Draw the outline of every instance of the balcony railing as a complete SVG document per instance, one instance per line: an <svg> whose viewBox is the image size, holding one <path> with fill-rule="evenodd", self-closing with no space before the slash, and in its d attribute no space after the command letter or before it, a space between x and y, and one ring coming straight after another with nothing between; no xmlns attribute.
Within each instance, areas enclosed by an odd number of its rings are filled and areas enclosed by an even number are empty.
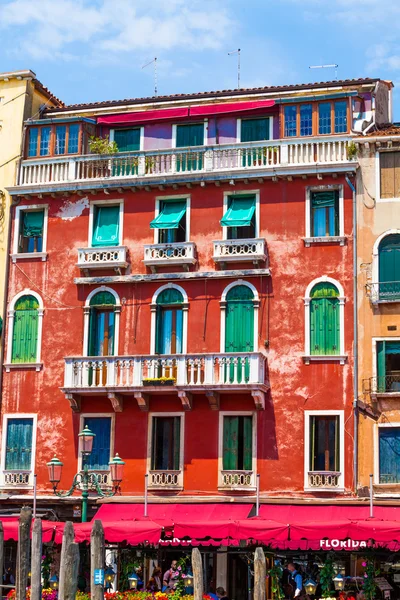
<svg viewBox="0 0 400 600"><path fill-rule="evenodd" d="M308 487L317 490L333 490L339 487L341 474L340 472L332 471L313 471L308 473Z"/></svg>
<svg viewBox="0 0 400 600"><path fill-rule="evenodd" d="M131 389L140 388L145 385L152 387L162 384L162 378L171 378L170 385L199 388L203 386L242 386L258 384L265 384L265 356L260 353L252 353L224 354L139 356L129 357L125 356L113 357L78 357L65 359L65 369L64 388L71 390L85 390L92 391L103 388Z"/></svg>
<svg viewBox="0 0 400 600"><path fill-rule="evenodd" d="M255 477L253 471L237 470L222 470L221 473L221 483L219 487L222 489L237 490L248 490L255 489Z"/></svg>
<svg viewBox="0 0 400 600"><path fill-rule="evenodd" d="M400 302L400 281L392 281L394 282L389 282L369 283L366 285L367 293L372 303L381 303Z"/></svg>
<svg viewBox="0 0 400 600"><path fill-rule="evenodd" d="M266 260L265 239L259 238L255 239L242 239L215 241L213 242L214 248L214 253L213 258L216 263L236 262L245 262L250 261L256 263L261 262Z"/></svg>
<svg viewBox="0 0 400 600"><path fill-rule="evenodd" d="M148 487L152 489L165 490L175 490L183 488L183 482L182 478L183 474L181 470L154 470L149 472Z"/></svg>
<svg viewBox="0 0 400 600"><path fill-rule="evenodd" d="M13 470L3 470L1 475L0 482L1 487L14 488L23 488L32 487L33 483L32 479L33 475L31 471Z"/></svg>
<svg viewBox="0 0 400 600"><path fill-rule="evenodd" d="M316 165L333 165L356 162L348 159L347 150L351 137L335 137L329 138L299 138L287 140L275 140L267 142L253 142L150 151L120 153L113 155L86 155L70 157L45 157L38 159L27 159L22 161L18 182L18 186L28 186L102 180L143 179L201 173L269 170L273 171L281 167L298 167Z"/></svg>
<svg viewBox="0 0 400 600"><path fill-rule="evenodd" d="M169 266L182 266L186 268L190 265L196 263L195 250L195 244L192 242L180 242L176 243L171 243L147 245L144 246L144 264L150 267L154 272L158 266L162 267Z"/></svg>
<svg viewBox="0 0 400 600"><path fill-rule="evenodd" d="M390 394L400 396L400 371L392 371L390 375L380 376L376 377L372 377L363 381L363 389L364 393L375 394Z"/></svg>
<svg viewBox="0 0 400 600"><path fill-rule="evenodd" d="M77 265L81 270L98 269L119 269L127 267L127 248L124 246L117 246L113 247L79 248L78 250L78 260Z"/></svg>

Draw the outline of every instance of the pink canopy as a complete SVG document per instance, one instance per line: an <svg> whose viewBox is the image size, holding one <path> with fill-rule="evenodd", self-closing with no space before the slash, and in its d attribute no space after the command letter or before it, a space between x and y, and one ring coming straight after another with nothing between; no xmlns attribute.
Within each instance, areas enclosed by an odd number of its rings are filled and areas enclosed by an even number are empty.
<svg viewBox="0 0 400 600"><path fill-rule="evenodd" d="M215 104L194 106L190 107L190 116L202 116L223 114L230 113L253 111L254 110L273 107L275 104L275 100L263 100L259 101L253 101Z"/></svg>

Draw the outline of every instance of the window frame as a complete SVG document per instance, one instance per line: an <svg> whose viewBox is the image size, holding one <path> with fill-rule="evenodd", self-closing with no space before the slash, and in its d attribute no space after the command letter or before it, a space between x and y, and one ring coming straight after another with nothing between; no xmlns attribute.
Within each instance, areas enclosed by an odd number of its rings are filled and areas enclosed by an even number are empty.
<svg viewBox="0 0 400 600"><path fill-rule="evenodd" d="M80 413L79 420L79 431L83 431L84 426L84 422L86 418L111 418L110 437L110 461L116 452L114 447L115 443L115 413L90 413L86 412L84 413ZM78 453L77 465L78 473L82 470L82 458L81 453ZM89 470L92 472L97 472L99 471L93 470Z"/></svg>
<svg viewBox="0 0 400 600"><path fill-rule="evenodd" d="M236 143L242 143L244 144L253 142L242 142L241 139L241 131L242 121L248 120L265 119L269 119L269 140L265 140L265 142L269 142L273 143L274 139L273 134L273 115L268 115L264 116L261 115L252 117L244 118L237 118L236 127Z"/></svg>
<svg viewBox="0 0 400 600"><path fill-rule="evenodd" d="M52 157L55 158L71 156L71 157L81 155L83 147L83 121L65 122L61 120L58 122L53 121L49 123L42 122L43 124L32 125L27 128L27 133L25 142L24 155L24 160L33 160L44 159ZM66 126L65 149L68 150L69 142L69 129L70 125L79 125L78 142L78 151L75 153L70 153L66 152L62 154L55 154L56 140L56 126ZM49 153L45 155L40 155L41 139L41 130L44 128L50 128ZM34 129L38 129L38 135L36 145L36 154L29 156L29 145L30 131Z"/></svg>
<svg viewBox="0 0 400 600"><path fill-rule="evenodd" d="M134 152L140 152L144 151L145 130L144 126L128 126L124 127L120 127L118 128L114 127L110 129L109 136L109 141L112 142L114 141L115 131L125 129L123 130L135 129L139 129L140 131L140 137L139 150L137 151L131 151Z"/></svg>
<svg viewBox="0 0 400 600"><path fill-rule="evenodd" d="M17 369L34 369L39 372L43 364L41 360L42 337L43 329L43 325L44 307L42 298L38 293L27 288L14 296L9 304L7 315L7 340L6 361L4 365L6 372ZM36 356L36 361L28 363L12 363L12 345L15 314L15 304L20 298L31 294L39 303L38 314L37 349Z"/></svg>
<svg viewBox="0 0 400 600"><path fill-rule="evenodd" d="M94 200L89 202L89 213L88 236L88 248L94 248L100 250L103 248L109 249L112 248L120 248L123 243L123 232L124 210L124 199L118 199L114 200ZM110 206L108 207L119 206L119 235L118 244L114 246L92 246L93 238L94 220L95 210L95 206Z"/></svg>
<svg viewBox="0 0 400 600"><path fill-rule="evenodd" d="M236 197L254 195L255 197L255 237L250 239L255 240L259 239L260 233L260 189L251 189L249 190L243 190L235 192L224 191L223 196L223 209L221 219L225 215L228 209L229 197ZM228 238L228 227L222 226L222 240L227 242ZM243 239L239 239L238 242L242 241L243 243Z"/></svg>
<svg viewBox="0 0 400 600"><path fill-rule="evenodd" d="M191 210L191 194L180 194L178 195L156 196L155 200L155 204L154 219L157 218L160 213L160 207L163 202L169 202L182 201L186 200L186 210L185 214L186 218L186 236L184 242L173 242L177 244L190 242L190 232ZM160 229L156 228L154 230L154 244L160 244L159 237ZM170 245L169 243L165 243L165 245Z"/></svg>
<svg viewBox="0 0 400 600"><path fill-rule="evenodd" d="M338 243L342 246L345 244L346 238L344 230L344 184L333 184L331 185L315 185L306 187L305 208L305 236L303 240L306 247L316 243ZM313 193L317 192L325 192L327 191L338 191L339 197L338 206L339 204L339 213L338 217L339 227L339 231L337 236L326 236L320 237L312 236L311 225L311 198Z"/></svg>
<svg viewBox="0 0 400 600"><path fill-rule="evenodd" d="M380 245L384 238L393 235L400 235L400 229L389 229L384 232L379 236L376 239L373 246L372 257L372 271L371 269L372 283L380 285L379 260L379 249ZM374 303L385 303L385 300L379 298L379 292L378 294L378 298ZM399 302L399 300L394 300L395 302Z"/></svg>
<svg viewBox="0 0 400 600"><path fill-rule="evenodd" d="M333 489L336 492L341 492L345 491L345 457L344 434L344 410L305 410L304 413L304 491L313 493L318 492L327 492L332 493L332 488L325 489L323 488L310 488L308 484L308 474L310 472L310 441L311 429L310 424L311 420L310 417L315 416L327 417L334 416L339 416L339 460L340 474L338 482L338 487Z"/></svg>
<svg viewBox="0 0 400 600"><path fill-rule="evenodd" d="M311 281L306 290L304 299L305 317L305 346L303 358L305 364L309 364L310 362L327 361L334 361L344 365L347 358L347 354L345 354L345 327L344 310L346 299L342 285L336 280L330 277L324 275ZM311 343L310 328L311 319L310 316L310 304L312 299L311 295L312 289L319 283L329 283L333 285L337 288L339 295L337 298L339 302L339 323L340 327L339 338L339 353L336 355L311 355L310 348Z"/></svg>
<svg viewBox="0 0 400 600"><path fill-rule="evenodd" d="M315 137L340 136L344 136L350 133L351 115L349 97L339 97L323 100L307 100L296 102L284 102L281 106L280 114L281 128L280 126L281 139L288 140L299 138L306 140ZM312 135L300 136L300 106L305 104L312 104ZM347 105L347 132L335 133L335 102L346 101ZM331 133L327 134L319 134L319 105L331 103ZM296 106L296 136L285 136L285 107L289 105Z"/></svg>
<svg viewBox="0 0 400 600"><path fill-rule="evenodd" d="M255 286L246 280L239 279L232 282L225 287L222 293L220 303L220 353L229 354L225 351L226 333L226 318L227 296L228 292L233 288L237 286L247 286L253 293L254 297L253 301L254 315L254 345L253 352L257 352L259 343L258 329L259 327L259 311L260 301L259 294Z"/></svg>
<svg viewBox="0 0 400 600"><path fill-rule="evenodd" d="M257 411L219 411L218 438L218 489L226 489L223 485L222 473L223 471L223 452L224 438L223 434L224 430L224 417L248 416L252 416L252 467L254 487L246 488L247 490L255 488L255 481L256 483L255 475L257 472L257 417L258 419Z"/></svg>
<svg viewBox="0 0 400 600"><path fill-rule="evenodd" d="M155 356L156 352L157 304L158 295L167 289L175 289L181 293L183 297L183 302L181 305L183 313L182 334L182 353L175 355L178 357L187 354L188 324L188 314L189 302L187 292L180 285L169 283L159 287L154 294L150 306L151 315L150 334L150 354Z"/></svg>
<svg viewBox="0 0 400 600"><path fill-rule="evenodd" d="M16 207L14 223L13 241L11 258L13 263L15 263L19 260L25 260L35 258L35 259L39 258L43 261L47 261L47 243L48 221L49 204L33 204L31 205L19 205ZM21 226L21 213L30 212L37 212L43 210L44 212L42 247L42 252L34 252L22 253L18 252L19 244L19 238Z"/></svg>
<svg viewBox="0 0 400 600"><path fill-rule="evenodd" d="M2 421L2 430L1 455L1 459L0 488L9 488L10 486L5 486L4 476L5 470L6 448L8 428L8 420L13 419L32 419L33 423L32 434L31 463L31 466L29 474L29 484L19 484L15 486L15 488L32 489L34 484L34 477L36 458L37 427L37 413L4 413Z"/></svg>
<svg viewBox="0 0 400 600"><path fill-rule="evenodd" d="M376 187L375 194L376 202L382 202L380 203L391 202L400 202L400 196L392 198L381 198L381 158L380 160L381 155L386 153L393 152L400 152L400 149L393 148L387 149L377 150L375 154L375 175Z"/></svg>
<svg viewBox="0 0 400 600"><path fill-rule="evenodd" d="M374 472L373 470L374 478L374 484L382 488L387 488L395 486L400 486L400 483L380 483L380 471L379 467L380 463L379 438L379 430L385 428L400 428L400 424L399 420L394 422L386 423L374 423L373 445L374 449Z"/></svg>
<svg viewBox="0 0 400 600"><path fill-rule="evenodd" d="M206 119L190 122L192 121L186 121L188 122L183 121L180 123L172 123L172 128L171 149L177 149L176 143L177 139L177 127L180 125L188 125L203 124L204 129L203 142L202 146L208 146L208 118L204 118Z"/></svg>
<svg viewBox="0 0 400 600"><path fill-rule="evenodd" d="M115 320L114 327L114 343L113 354L110 356L118 356L119 352L119 336L120 322L121 302L118 293L113 289L106 286L102 286L94 289L87 296L84 307L84 321L83 325L84 329L83 338L83 356L90 358L88 355L89 350L90 308L91 310L90 301L98 292L109 292L115 297L116 303L114 309L114 316Z"/></svg>
<svg viewBox="0 0 400 600"><path fill-rule="evenodd" d="M148 420L147 439L147 449L146 472L151 473L152 451L153 441L152 437L153 427L153 419L159 417L180 417L180 437L179 460L179 471L178 486L174 486L175 489L183 489L184 485L184 474L185 458L184 454L185 448L185 412L150 412Z"/></svg>

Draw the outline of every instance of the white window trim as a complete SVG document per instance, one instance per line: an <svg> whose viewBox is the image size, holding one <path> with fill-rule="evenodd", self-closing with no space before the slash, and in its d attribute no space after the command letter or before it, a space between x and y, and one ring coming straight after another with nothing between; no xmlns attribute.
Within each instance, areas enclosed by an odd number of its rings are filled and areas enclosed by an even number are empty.
<svg viewBox="0 0 400 600"><path fill-rule="evenodd" d="M88 356L89 344L89 335L90 313L90 301L97 293L106 291L110 293L114 296L116 301L115 308L115 320L114 343L114 351L113 356L118 356L119 342L120 315L121 309L121 304L119 296L115 290L106 286L102 286L97 288L96 288L89 293L86 299L84 309L84 326L83 349L83 356Z"/></svg>
<svg viewBox="0 0 400 600"><path fill-rule="evenodd" d="M228 209L228 199L231 197L238 197L242 196L255 195L255 234L254 239L259 238L260 234L260 190L258 189L252 190L244 190L237 192L231 192L225 191L223 194L223 211L222 218L226 213ZM222 239L227 240L228 227L222 226Z"/></svg>
<svg viewBox="0 0 400 600"><path fill-rule="evenodd" d="M242 120L254 120L258 118L261 119L269 118L269 138L268 142L273 140L273 116L269 115L267 116L259 116L249 117L244 119L240 118L237 119L236 130L236 142L239 143L247 143L241 141L241 126Z"/></svg>
<svg viewBox="0 0 400 600"><path fill-rule="evenodd" d="M88 243L88 248L93 248L92 241L93 236L94 218L94 206L108 206L110 207L119 205L119 236L118 243L114 246L121 246L123 241L124 202L123 198L110 201L111 200L99 200L91 201L89 205L89 220ZM112 248L112 246L106 246L106 248ZM97 246L96 246L96 248L102 248Z"/></svg>
<svg viewBox="0 0 400 600"><path fill-rule="evenodd" d="M219 416L218 450L218 488L221 488L223 484L222 478L223 464L223 429L224 417L229 416L233 417L236 416L252 416L252 466L254 486L256 486L257 460L257 412L251 411L220 411Z"/></svg>
<svg viewBox="0 0 400 600"><path fill-rule="evenodd" d="M344 245L345 236L344 231L344 186L339 184L340 185L331 185L309 186L306 189L305 221L305 240L306 246L313 242L326 241L339 242ZM339 232L338 236L331 236L315 237L311 235L311 192L322 192L324 191L339 191Z"/></svg>
<svg viewBox="0 0 400 600"><path fill-rule="evenodd" d="M380 155L387 152L394 151L398 151L398 149L392 148L391 150L383 151L377 151L375 154L375 174L376 186L375 197L377 203L383 203L398 202L400 201L400 197L392 198L381 198L380 193L381 180L380 173Z"/></svg>
<svg viewBox="0 0 400 600"><path fill-rule="evenodd" d="M167 289L176 289L183 295L183 302L182 307L183 313L182 336L183 334L182 345L182 354L187 354L188 322L188 312L189 302L187 292L180 286L171 282L164 285L157 289L152 298L150 307L151 313L151 323L150 346L150 354L154 356L156 348L156 330L157 308L157 298L160 293Z"/></svg>
<svg viewBox="0 0 400 600"><path fill-rule="evenodd" d="M42 367L41 356L42 337L44 308L42 297L38 293L28 288L26 288L14 296L9 305L7 313L8 321L7 326L8 330L7 335L7 346L6 361L5 366L7 373L12 369L29 368L35 368L38 372ZM15 315L15 304L20 298L27 295L31 295L37 300L39 305L38 312L38 331L37 348L36 361L27 363L12 363L12 351L13 331Z"/></svg>
<svg viewBox="0 0 400 600"><path fill-rule="evenodd" d="M372 374L374 378L378 376L377 361L377 342L383 342L381 341L389 342L393 341L394 342L399 342L400 340L400 336L387 336L383 337L373 337L372 340Z"/></svg>
<svg viewBox="0 0 400 600"><path fill-rule="evenodd" d="M254 331L253 335L254 339L254 343L253 352L257 351L258 345L259 312L259 295L257 290L254 285L242 279L239 279L232 282L225 287L221 296L220 307L220 352L225 354L226 322L226 305L228 292L233 288L237 286L245 286L252 290L254 296L253 300L254 314Z"/></svg>
<svg viewBox="0 0 400 600"><path fill-rule="evenodd" d="M400 422L391 422L389 423L374 423L374 430L373 434L374 442L374 479L374 484L383 487L387 487L400 486L400 484L389 483L385 484L379 481L380 474L380 470L379 466L380 464L379 447L379 429L384 428L400 428Z"/></svg>
<svg viewBox="0 0 400 600"><path fill-rule="evenodd" d="M30 472L28 485L19 484L15 486L16 489L21 488L33 488L34 482L35 463L36 457L36 448L37 426L37 414L31 413L7 413L3 415L2 428L1 458L0 487L6 488L4 478L5 468L6 448L8 424L8 419L23 419L28 418L33 420L32 443ZM7 486L8 488L12 486Z"/></svg>
<svg viewBox="0 0 400 600"><path fill-rule="evenodd" d="M184 485L184 463L185 435L185 412L150 412L148 422L147 451L147 475L151 470L152 442L153 420L154 417L180 417L180 447L179 468L180 472L179 479L179 483L178 487L183 489Z"/></svg>
<svg viewBox="0 0 400 600"><path fill-rule="evenodd" d="M110 437L110 460L114 455L115 433L115 413L80 413L79 431L83 431L85 418L111 418ZM79 453L77 464L78 462L78 472L82 471L82 457L80 453Z"/></svg>
<svg viewBox="0 0 400 600"><path fill-rule="evenodd" d="M313 493L326 491L333 492L344 491L345 473L345 459L344 436L344 410L306 410L304 413L304 491ZM339 431L340 441L339 448L340 474L337 488L330 488L327 490L309 487L308 482L310 446L310 416L339 416Z"/></svg>
<svg viewBox="0 0 400 600"><path fill-rule="evenodd" d="M143 151L144 149L144 126L137 127L133 126L131 127L124 127L124 129L140 129L140 146L139 151ZM109 141L113 142L115 138L114 135L116 128L112 128L111 130L110 128Z"/></svg>
<svg viewBox="0 0 400 600"><path fill-rule="evenodd" d="M18 260L37 258L41 258L42 262L47 259L47 241L48 219L49 204L33 204L31 205L20 205L16 207L14 227L14 234L11 258L14 263ZM42 252L20 253L18 251L18 245L20 228L21 218L21 212L36 212L43 209L44 213L42 247Z"/></svg>
<svg viewBox="0 0 400 600"><path fill-rule="evenodd" d="M171 146L174 150L175 149L177 148L176 144L177 136L177 127L180 125L201 124L202 120L200 118L200 120L192 123L188 122L176 123L172 125L172 133ZM204 127L203 146L207 146L208 144L208 118L206 118L203 122Z"/></svg>
<svg viewBox="0 0 400 600"><path fill-rule="evenodd" d="M400 229L390 229L381 234L375 241L373 246L372 263L372 283L380 283L379 276L379 248L380 244L384 238L390 235L400 234Z"/></svg>
<svg viewBox="0 0 400 600"><path fill-rule="evenodd" d="M157 218L160 212L160 204L165 201L165 202L170 201L179 201L186 200L186 235L185 242L190 242L190 228L191 206L191 195L185 194L176 195L158 196L155 199L155 214L154 218ZM156 228L154 231L154 244L159 244L159 232L160 230Z"/></svg>
<svg viewBox="0 0 400 600"><path fill-rule="evenodd" d="M345 351L345 333L344 328L345 324L344 313L344 307L346 299L342 285L336 280L326 275L320 277L313 280L307 287L304 299L305 313L305 353L303 357L307 365L311 361L322 361L326 360L335 361L340 361L340 364L344 364L346 358ZM333 285L338 289L339 295L339 323L340 327L339 346L339 355L311 355L310 348L310 312L311 292L314 286L322 282L327 282Z"/></svg>

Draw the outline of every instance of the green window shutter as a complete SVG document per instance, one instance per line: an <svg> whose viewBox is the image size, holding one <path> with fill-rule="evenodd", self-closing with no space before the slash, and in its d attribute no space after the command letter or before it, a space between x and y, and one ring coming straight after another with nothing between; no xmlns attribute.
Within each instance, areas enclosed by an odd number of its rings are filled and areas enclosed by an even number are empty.
<svg viewBox="0 0 400 600"><path fill-rule="evenodd" d="M329 283L322 282L316 285L311 291L310 312L310 355L332 355L339 354L340 350L340 309L338 297L339 293L336 287Z"/></svg>
<svg viewBox="0 0 400 600"><path fill-rule="evenodd" d="M339 301L335 298L328 298L323 300L324 304L325 322L325 355L332 355L339 354L339 337L340 333L339 312Z"/></svg>
<svg viewBox="0 0 400 600"><path fill-rule="evenodd" d="M23 235L26 237L42 237L43 235L44 213L43 209L40 211L27 211L23 213Z"/></svg>
<svg viewBox="0 0 400 600"><path fill-rule="evenodd" d="M395 234L384 237L379 246L379 294L381 298L400 299L400 234Z"/></svg>
<svg viewBox="0 0 400 600"><path fill-rule="evenodd" d="M140 151L140 128L136 128L134 129L128 129L114 130L114 140L116 143L118 148L118 152L123 152Z"/></svg>
<svg viewBox="0 0 400 600"><path fill-rule="evenodd" d="M312 299L310 303L310 351L311 355L325 355L325 306L324 299L319 298L317 299Z"/></svg>
<svg viewBox="0 0 400 600"><path fill-rule="evenodd" d="M243 469L248 471L252 470L252 439L253 435L252 428L252 416L244 416L243 419Z"/></svg>
<svg viewBox="0 0 400 600"><path fill-rule="evenodd" d="M120 205L114 206L95 206L94 223L92 241L92 247L109 246L118 246L119 242L119 231Z"/></svg>
<svg viewBox="0 0 400 600"><path fill-rule="evenodd" d="M230 227L243 227L250 226L255 212L255 196L245 196L231 197L229 208L223 217L220 222L221 226Z"/></svg>
<svg viewBox="0 0 400 600"><path fill-rule="evenodd" d="M166 202L164 203L160 212L155 219L152 220L150 224L150 228L155 229L178 229L181 221L185 214L187 205L186 200L181 202Z"/></svg>
<svg viewBox="0 0 400 600"><path fill-rule="evenodd" d="M203 122L198 124L189 124L177 125L176 130L176 147L178 148L185 147L200 146L204 145L204 126Z"/></svg>
<svg viewBox="0 0 400 600"><path fill-rule="evenodd" d="M229 417L225 415L223 423L223 470L236 470L238 467L238 446L239 424L239 417Z"/></svg>
<svg viewBox="0 0 400 600"><path fill-rule="evenodd" d="M18 470L27 471L31 470L33 425L33 420L28 418L23 418L19 419L8 419L7 424L6 452L5 461L5 470Z"/></svg>
<svg viewBox="0 0 400 600"><path fill-rule="evenodd" d="M181 427L180 421L180 417L174 417L174 438L173 442L174 446L174 462L173 466L174 470L179 470L180 466L180 425Z"/></svg>
<svg viewBox="0 0 400 600"><path fill-rule="evenodd" d="M246 286L235 286L227 293L226 318L225 345L225 352L250 352L254 351L254 298L252 290Z"/></svg>
<svg viewBox="0 0 400 600"><path fill-rule="evenodd" d="M385 379L386 375L386 341L378 341L377 344L377 391L385 391L386 387L386 383Z"/></svg>
<svg viewBox="0 0 400 600"><path fill-rule="evenodd" d="M12 349L12 354L11 363L32 363L36 362L38 337L38 301L32 296L24 296L19 299L15 306L15 310L13 330Z"/></svg>
<svg viewBox="0 0 400 600"><path fill-rule="evenodd" d="M269 140L269 118L263 118L259 119L246 119L241 121L241 142L256 141L260 141Z"/></svg>
<svg viewBox="0 0 400 600"><path fill-rule="evenodd" d="M93 446L92 453L87 457L86 464L93 470L100 470L109 471L111 431L111 418L107 417L86 417L84 422L95 435L93 442Z"/></svg>

